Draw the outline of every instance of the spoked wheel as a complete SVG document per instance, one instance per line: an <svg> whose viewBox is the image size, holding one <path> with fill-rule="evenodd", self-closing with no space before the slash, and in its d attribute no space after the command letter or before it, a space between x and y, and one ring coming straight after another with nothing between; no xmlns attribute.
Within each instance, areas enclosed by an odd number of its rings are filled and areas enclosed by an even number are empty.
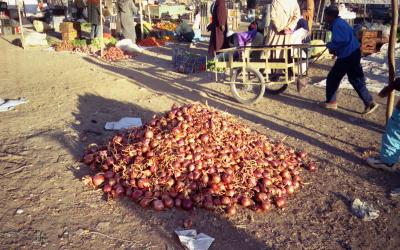
<svg viewBox="0 0 400 250"><path fill-rule="evenodd" d="M233 73L231 87L231 91L235 99L239 102L245 104L251 104L255 103L261 99L264 95L265 89L264 79L261 73L257 70L250 68L246 68L246 83L244 83L242 68L236 68Z"/></svg>

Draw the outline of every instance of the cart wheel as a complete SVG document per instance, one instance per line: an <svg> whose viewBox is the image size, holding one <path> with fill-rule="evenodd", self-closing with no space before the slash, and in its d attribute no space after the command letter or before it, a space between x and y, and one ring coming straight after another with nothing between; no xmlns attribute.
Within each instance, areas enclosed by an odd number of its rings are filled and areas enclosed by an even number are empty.
<svg viewBox="0 0 400 250"><path fill-rule="evenodd" d="M250 68L246 68L247 76L247 82L250 84L244 84L243 79L242 68L238 68L234 70L232 77L232 82L235 82L230 84L232 93L235 99L239 102L245 104L252 104L257 102L263 97L265 90L264 78L260 72L254 69Z"/></svg>
<svg viewBox="0 0 400 250"><path fill-rule="evenodd" d="M288 88L288 84L266 84L265 91L267 94L278 95L282 93Z"/></svg>

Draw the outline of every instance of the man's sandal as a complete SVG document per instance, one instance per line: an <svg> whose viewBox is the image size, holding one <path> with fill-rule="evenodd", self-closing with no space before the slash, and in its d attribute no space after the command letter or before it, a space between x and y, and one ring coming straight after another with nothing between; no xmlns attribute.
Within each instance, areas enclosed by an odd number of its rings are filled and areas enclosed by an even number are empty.
<svg viewBox="0 0 400 250"><path fill-rule="evenodd" d="M378 169L383 169L381 170L387 171L392 173L397 171L400 170L398 165L396 164L387 164L383 162L378 158L372 157L371 157L367 159L367 162L370 167Z"/></svg>

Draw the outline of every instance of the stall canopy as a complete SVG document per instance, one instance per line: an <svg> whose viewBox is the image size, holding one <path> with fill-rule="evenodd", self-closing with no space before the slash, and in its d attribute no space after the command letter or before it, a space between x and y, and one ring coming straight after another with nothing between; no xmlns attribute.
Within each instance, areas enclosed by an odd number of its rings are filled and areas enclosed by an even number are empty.
<svg viewBox="0 0 400 250"><path fill-rule="evenodd" d="M369 4L367 5L374 4L385 5L389 5L391 4L391 0L347 0L343 1L339 1L342 3L348 4L346 3L355 4Z"/></svg>

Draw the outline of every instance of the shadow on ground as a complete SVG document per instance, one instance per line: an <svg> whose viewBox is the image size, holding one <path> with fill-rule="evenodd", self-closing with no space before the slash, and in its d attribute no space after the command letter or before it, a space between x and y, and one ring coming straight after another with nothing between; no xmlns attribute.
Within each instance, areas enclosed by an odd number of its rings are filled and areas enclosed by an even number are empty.
<svg viewBox="0 0 400 250"><path fill-rule="evenodd" d="M212 246L212 249L265 249L265 243L259 241L244 231L236 227L220 213L199 209L189 212L177 209L170 210L159 214L151 209L143 209L138 205L126 198L118 202L126 208L128 213L132 213L133 219L140 218L140 224L146 224L150 226L155 233L164 243L167 249L182 249L173 231L179 228L182 229L184 220L189 218L193 220L194 228L200 232L208 234L216 239ZM85 147L90 143L95 143L101 145L116 132L108 132L103 129L104 124L108 121L114 121L118 120L123 116L130 116L141 117L144 122L148 121L154 113L150 110L143 109L139 106L133 104L120 102L115 100L108 99L94 95L86 94L78 97L79 106L78 104L79 111L73 114L77 123L72 125L73 130L77 132L80 138L77 141L59 134L53 135L53 139L55 139L68 148L73 155L78 159L81 157ZM70 168L76 178L80 180L85 175L94 173L90 171L89 167L83 166L78 169ZM92 195L99 195L99 193L95 193Z"/></svg>

